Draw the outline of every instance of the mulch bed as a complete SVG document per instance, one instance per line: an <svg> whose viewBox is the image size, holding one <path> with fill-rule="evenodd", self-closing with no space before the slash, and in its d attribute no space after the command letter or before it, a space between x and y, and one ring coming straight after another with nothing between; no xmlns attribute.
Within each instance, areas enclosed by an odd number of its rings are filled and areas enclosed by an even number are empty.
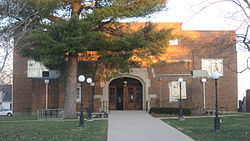
<svg viewBox="0 0 250 141"><path fill-rule="evenodd" d="M154 117L160 118L163 117L178 117L178 115L172 114L166 114L162 113L164 114L159 114L151 113L150 115ZM208 114L203 113L194 113L189 116L204 116ZM186 117L188 117L187 115Z"/></svg>

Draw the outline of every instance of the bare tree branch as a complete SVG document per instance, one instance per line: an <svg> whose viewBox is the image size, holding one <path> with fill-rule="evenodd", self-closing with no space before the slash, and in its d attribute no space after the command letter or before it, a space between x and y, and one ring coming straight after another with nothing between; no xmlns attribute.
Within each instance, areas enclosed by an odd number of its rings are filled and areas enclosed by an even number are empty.
<svg viewBox="0 0 250 141"><path fill-rule="evenodd" d="M0 9L0 84L11 84L12 82L12 54L14 49L17 45L20 39L28 32L29 32L29 27L31 27L31 25L35 23L36 19L38 19L38 16L44 12L46 8L46 6L41 8L36 11L30 12L21 17L17 17L20 13L25 11L30 1L24 0L1 0ZM15 42L13 42L13 38L15 38ZM39 6L36 3L35 6Z"/></svg>
<svg viewBox="0 0 250 141"><path fill-rule="evenodd" d="M237 40L237 46L243 47L243 48L249 52L250 52L250 37L249 33L250 23L250 4L249 0L216 0L214 1L209 3L204 6L201 7L189 20L196 16L197 15L202 12L206 9L216 4L224 2L230 2L236 5L239 9L235 10L235 12L229 17L227 18L231 18L237 16L238 20L240 19L242 21L237 29L241 28L246 25L247 25L244 33L242 34L236 34ZM250 71L250 67L249 65L250 61L250 57L246 60L246 64L247 64L245 68L239 71L235 70L233 70L229 62L228 67L233 71L239 73L241 73L248 70L249 71ZM199 4L201 5L207 2L208 1L203 1ZM238 15L242 14L244 16L243 18L245 19L242 19L242 16L240 18ZM234 18L233 20L235 20Z"/></svg>

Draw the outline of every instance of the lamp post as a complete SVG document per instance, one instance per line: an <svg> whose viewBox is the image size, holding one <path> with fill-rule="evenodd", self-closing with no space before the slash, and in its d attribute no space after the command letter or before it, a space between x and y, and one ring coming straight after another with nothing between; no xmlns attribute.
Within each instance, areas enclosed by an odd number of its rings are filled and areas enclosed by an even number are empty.
<svg viewBox="0 0 250 141"><path fill-rule="evenodd" d="M182 102L182 86L183 78L178 78L179 85L180 89L180 93L179 97L180 95L179 100L179 115L178 119L182 121L182 120L186 120L185 119L183 115Z"/></svg>
<svg viewBox="0 0 250 141"><path fill-rule="evenodd" d="M49 79L45 79L44 81L46 86L45 101L45 108L47 111L48 107L48 89Z"/></svg>
<svg viewBox="0 0 250 141"><path fill-rule="evenodd" d="M221 75L217 72L214 72L212 75L212 77L215 81L215 111L214 126L214 130L215 132L219 132L220 130L220 117L218 115L218 80L220 76Z"/></svg>
<svg viewBox="0 0 250 141"><path fill-rule="evenodd" d="M162 107L162 91L161 80L163 79L159 78L159 85L160 89L159 87L160 99L160 107Z"/></svg>
<svg viewBox="0 0 250 141"><path fill-rule="evenodd" d="M205 113L206 107L206 90L205 85L207 84L204 84L208 81L207 80L206 78L202 78L201 80L202 84L203 96L203 110Z"/></svg>
<svg viewBox="0 0 250 141"><path fill-rule="evenodd" d="M88 109L88 120L92 120L92 110L93 112L92 105L92 98L91 87L95 85L94 81L93 83L92 80L93 82L92 78L88 78L87 81L87 82L89 85L89 97L88 106L89 104Z"/></svg>
<svg viewBox="0 0 250 141"><path fill-rule="evenodd" d="M80 101L81 99L80 108L80 114L79 127L82 128L84 127L84 123L83 108L83 93L82 89L83 83L85 80L85 76L84 75L80 75L78 76L78 80L80 83L81 92L81 96Z"/></svg>

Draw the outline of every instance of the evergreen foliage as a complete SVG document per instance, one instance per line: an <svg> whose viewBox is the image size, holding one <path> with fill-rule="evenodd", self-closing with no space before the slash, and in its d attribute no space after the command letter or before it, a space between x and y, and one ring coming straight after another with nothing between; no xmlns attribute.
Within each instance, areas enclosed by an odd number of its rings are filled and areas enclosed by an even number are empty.
<svg viewBox="0 0 250 141"><path fill-rule="evenodd" d="M74 54L83 53L87 51L96 51L99 57L97 63L106 66L106 69L118 69L122 71L128 71L130 67L139 65L137 61L139 60L131 60L132 55L142 59L148 59L148 56L156 56L160 53L163 53L164 49L167 45L168 41L174 37L171 34L171 29L156 30L156 26L151 23L147 23L146 26L138 30L133 30L128 28L132 28L133 24L121 23L117 20L133 17L140 17L145 16L159 10L165 6L166 2L165 0L117 0L104 0L96 1L94 5L82 9L81 13L72 11L75 3L79 4L79 1L75 0L67 1L66 3L59 0L43 0L37 1L40 5L49 3L53 8L49 7L44 14L47 16L43 17L50 21L45 21L42 18L40 25L31 32L23 40L21 50L24 56L31 57L38 61L40 61L51 69L58 69L67 63L67 54ZM56 17L60 20L49 20L51 15L55 15L57 13L63 13L63 15L69 15L68 18L60 17ZM56 2L59 1L59 5L52 2ZM83 1L79 6L83 5L85 1ZM46 15L49 11L50 15Z"/></svg>
<svg viewBox="0 0 250 141"><path fill-rule="evenodd" d="M25 57L30 57L41 62L50 69L55 69L66 70L66 77L72 77L77 78L77 65L71 65L76 63L77 59L72 59L79 57L79 54L85 54L89 51L95 51L97 56L95 63L98 68L93 74L99 74L106 77L110 75L103 75L106 73L108 74L121 71L129 71L130 67L139 66L142 60L152 61L149 56L153 56L157 57L160 53L163 53L170 39L174 39L171 33L172 29L166 29L156 30L156 26L151 23L147 23L139 29L134 29L134 23L120 23L119 20L129 18L145 17L155 12L159 11L166 6L167 0L86 0L28 0L26 8L22 9L19 15L14 15L12 16L21 19L27 15L27 13L36 13L34 18L30 18L30 22L35 24L29 24L29 32L22 40L20 44L20 50ZM66 81L66 95L65 102L67 107L67 97L71 98L70 103L74 101L75 96L76 79L67 78ZM17 7L21 7L23 0L20 0L15 3ZM75 109L75 107L71 107L70 109Z"/></svg>

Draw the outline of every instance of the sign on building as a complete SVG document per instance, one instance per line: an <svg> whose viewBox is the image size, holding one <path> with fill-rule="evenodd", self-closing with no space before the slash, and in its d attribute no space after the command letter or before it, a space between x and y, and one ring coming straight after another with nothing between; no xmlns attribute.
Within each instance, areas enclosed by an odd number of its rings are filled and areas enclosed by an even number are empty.
<svg viewBox="0 0 250 141"><path fill-rule="evenodd" d="M179 100L180 98L180 83L176 81L172 81L174 82L170 82L169 85L169 97L170 95L169 101L171 102L175 102ZM186 81L182 82L181 87L181 99L185 99L187 98L186 93L186 82L184 82Z"/></svg>

